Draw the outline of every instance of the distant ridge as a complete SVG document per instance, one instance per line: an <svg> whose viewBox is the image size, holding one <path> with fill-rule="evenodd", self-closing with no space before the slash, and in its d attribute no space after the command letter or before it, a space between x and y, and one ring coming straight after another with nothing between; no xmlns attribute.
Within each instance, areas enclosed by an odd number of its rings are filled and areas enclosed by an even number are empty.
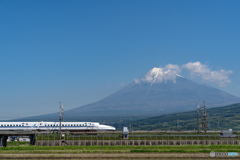
<svg viewBox="0 0 240 160"><path fill-rule="evenodd" d="M207 85L199 84L183 77L177 74L174 69L163 70L162 68L154 68L139 79L135 79L131 84L109 96L97 102L73 109L64 112L64 116L65 120L75 120L87 118L102 117L135 117L159 115L170 113L174 113L179 112L195 110L197 103L201 102L204 100L206 101L208 108L224 106L240 102L240 98L229 94L220 90ZM30 118L42 119L46 120L55 118L57 121L58 117L58 113L54 113L56 114L51 114L33 117Z"/></svg>
<svg viewBox="0 0 240 160"><path fill-rule="evenodd" d="M196 130L197 128L197 111L195 110L193 111L177 113L170 114L153 117L148 118L134 121L131 122L134 127L135 130ZM207 118L208 130L215 130L232 129L235 131L239 131L240 129L239 123L240 113L240 103L232 105L207 109ZM200 130L201 128L201 117L200 119ZM120 124L123 125L127 125L130 123L128 121L127 124Z"/></svg>

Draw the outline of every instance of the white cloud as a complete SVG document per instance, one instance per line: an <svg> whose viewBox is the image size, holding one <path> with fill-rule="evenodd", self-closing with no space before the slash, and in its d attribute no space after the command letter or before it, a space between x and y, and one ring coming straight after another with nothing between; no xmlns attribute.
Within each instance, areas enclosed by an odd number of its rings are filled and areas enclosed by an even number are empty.
<svg viewBox="0 0 240 160"><path fill-rule="evenodd" d="M181 66L173 64L169 64L162 68L157 68L155 67L142 77L138 79L134 79L134 82L138 84L141 83L149 83L153 84L156 83L160 83L169 81L173 81L175 84L177 76L178 77L182 77L179 74L184 70L190 73L191 77L192 78L199 77L202 81L206 82L210 82L218 84L220 86L224 86L229 83L231 83L231 80L229 79L229 75L233 72L230 70L227 71L223 69L216 71L211 70L208 66L197 61L198 62L190 62Z"/></svg>
<svg viewBox="0 0 240 160"><path fill-rule="evenodd" d="M119 87L123 87L127 84L124 82L120 82L122 83L118 84Z"/></svg>
<svg viewBox="0 0 240 160"><path fill-rule="evenodd" d="M134 83L139 84L141 83L140 79L134 79Z"/></svg>
<svg viewBox="0 0 240 160"><path fill-rule="evenodd" d="M190 74L192 78L196 77L200 77L203 81L216 83L221 86L223 86L227 84L227 83L231 83L231 80L229 78L229 74L233 73L232 72L231 70L227 71L222 69L218 71L212 71L207 65L203 64L202 64L198 61L196 62L190 62L184 65L183 64L183 68L190 72Z"/></svg>
<svg viewBox="0 0 240 160"><path fill-rule="evenodd" d="M181 74L181 68L177 65L169 64L167 65L162 69L166 72L165 73L164 80L166 81L171 80L175 82L176 82L177 75L178 77L180 72Z"/></svg>

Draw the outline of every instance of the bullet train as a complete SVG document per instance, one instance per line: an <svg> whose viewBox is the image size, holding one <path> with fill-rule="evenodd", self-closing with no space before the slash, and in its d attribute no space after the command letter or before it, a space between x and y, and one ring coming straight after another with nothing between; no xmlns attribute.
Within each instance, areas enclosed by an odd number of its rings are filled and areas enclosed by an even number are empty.
<svg viewBox="0 0 240 160"><path fill-rule="evenodd" d="M43 122L0 122L0 131L10 131L25 130L34 131L32 130L41 131L59 131L60 129L60 122L45 122L41 121ZM116 130L115 127L110 126L106 125L102 125L98 123L94 122L61 122L61 130L70 131L114 131Z"/></svg>

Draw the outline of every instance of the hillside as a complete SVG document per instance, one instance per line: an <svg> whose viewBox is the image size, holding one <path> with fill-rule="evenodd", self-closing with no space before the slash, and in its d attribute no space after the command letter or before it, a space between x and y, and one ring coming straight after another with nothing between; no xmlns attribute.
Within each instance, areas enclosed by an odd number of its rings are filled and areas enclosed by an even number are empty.
<svg viewBox="0 0 240 160"><path fill-rule="evenodd" d="M189 111L191 112L186 112L171 114L163 115L155 117L145 119L137 120L132 122L135 131L136 130L177 130L178 128L177 122L179 119L179 130L192 130L197 129L197 111ZM215 108L207 109L207 119L208 129L211 130L227 129L240 130L240 103L236 104L223 107L219 107ZM201 125L201 118L200 120L200 127ZM124 124L122 125L128 125L126 124L128 123ZM218 122L219 119L219 124Z"/></svg>

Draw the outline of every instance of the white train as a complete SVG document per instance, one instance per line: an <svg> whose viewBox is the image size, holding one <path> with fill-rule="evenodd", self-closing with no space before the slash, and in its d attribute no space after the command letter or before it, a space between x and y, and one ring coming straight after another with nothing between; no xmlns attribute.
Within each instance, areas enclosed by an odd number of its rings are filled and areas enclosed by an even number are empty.
<svg viewBox="0 0 240 160"><path fill-rule="evenodd" d="M60 122L45 122L41 121L43 122L0 122L0 131L8 131L25 130L29 130L48 131L58 131L60 128ZM102 125L98 123L92 122L62 122L61 125L61 130L74 131L114 131L116 130L115 127L110 126L106 125Z"/></svg>

